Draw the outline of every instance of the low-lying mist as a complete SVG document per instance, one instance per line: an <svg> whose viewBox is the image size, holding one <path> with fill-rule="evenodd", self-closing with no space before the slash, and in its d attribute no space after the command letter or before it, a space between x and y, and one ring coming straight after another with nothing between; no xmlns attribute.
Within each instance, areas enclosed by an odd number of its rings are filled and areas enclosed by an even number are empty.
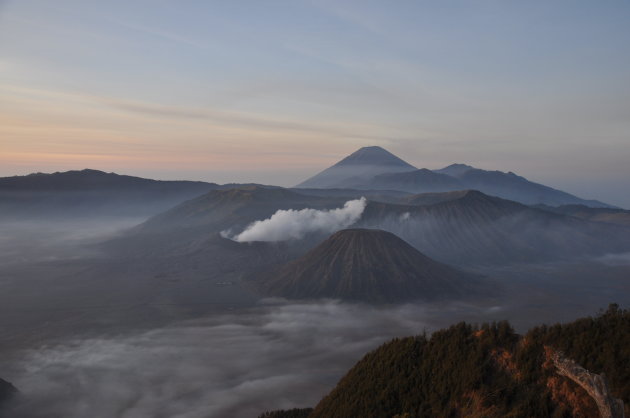
<svg viewBox="0 0 630 418"><path fill-rule="evenodd" d="M191 270L164 262L164 272L149 268L155 261L116 259L91 260L99 251L92 246L143 220L135 218L118 218L101 220L0 224L0 313L4 319L0 325L0 377L10 381L22 392L9 417L32 418L254 417L266 410L314 405L362 355L389 339L442 328L458 321L476 322L509 319L520 333L538 323L570 320L592 314L612 301L627 307L630 303L629 254L616 254L569 263L542 263L493 266L477 271L497 281L505 291L500 296L463 303L410 304L380 308L328 300L315 303L289 303L279 300L241 302L236 279L211 276L204 269ZM477 230L452 222L449 229L442 229L439 220L417 218L406 209L376 226L394 231L429 254L439 256L455 248L463 252L490 245L478 238L503 237L504 231L489 227ZM362 200L354 205L337 220L362 219L357 226L372 227ZM538 227L522 235L517 250L539 249ZM563 238L563 230L544 232L555 239ZM294 222L290 234L303 231L301 222ZM267 237L269 222L256 232ZM452 234L442 247L437 246L447 232ZM301 211L283 211L299 220ZM201 309L212 302L217 308ZM508 232L516 227L501 225Z"/></svg>
<svg viewBox="0 0 630 418"><path fill-rule="evenodd" d="M630 252L626 253L617 253L607 254L603 256L597 258L596 260L603 263L607 265L617 266L630 265Z"/></svg>
<svg viewBox="0 0 630 418"><path fill-rule="evenodd" d="M6 221L0 222L0 262L4 264L45 261L60 259L76 258L94 255L94 250L90 246L112 237L124 229L129 228L142 222L145 218L137 217L105 217L103 218L81 219L75 220L67 218L54 221L35 220L23 221Z"/></svg>
<svg viewBox="0 0 630 418"><path fill-rule="evenodd" d="M407 305L383 309L334 301L309 304L289 304L273 302L239 314L219 315L128 336L71 340L63 344L25 351L19 360L10 365L11 376L7 376L21 391L21 400L11 412L13 417L113 418L148 417L194 418L209 417L252 417L266 410L312 405L331 389L344 372L366 353L392 337L419 333L432 328L439 311L440 321L462 309L458 306Z"/></svg>

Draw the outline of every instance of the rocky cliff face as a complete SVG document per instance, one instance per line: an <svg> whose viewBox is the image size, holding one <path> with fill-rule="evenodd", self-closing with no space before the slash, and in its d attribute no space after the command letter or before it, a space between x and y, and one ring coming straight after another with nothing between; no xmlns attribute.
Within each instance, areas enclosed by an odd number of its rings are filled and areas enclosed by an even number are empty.
<svg viewBox="0 0 630 418"><path fill-rule="evenodd" d="M623 401L612 397L606 380L603 374L601 375L589 372L571 359L564 357L563 353L552 350L548 347L545 348L556 369L557 373L570 379L584 389L593 399L597 405L601 418L624 418L624 410Z"/></svg>

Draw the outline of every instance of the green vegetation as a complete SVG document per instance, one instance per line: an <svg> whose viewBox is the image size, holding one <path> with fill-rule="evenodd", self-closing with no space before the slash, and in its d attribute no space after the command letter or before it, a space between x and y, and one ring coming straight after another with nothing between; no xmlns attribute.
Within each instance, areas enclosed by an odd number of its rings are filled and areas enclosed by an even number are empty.
<svg viewBox="0 0 630 418"><path fill-rule="evenodd" d="M599 374L604 373L609 384L613 396L622 399L626 408L626 416L630 416L630 310L621 310L617 304L611 304L607 310L594 317L582 318L568 324L558 324L551 326L542 326L534 328L526 334L525 340L533 342L519 351L519 364L526 365L525 369L530 373L535 369L535 361L540 361L542 354L541 347L550 346L557 350L561 351L567 356L588 370Z"/></svg>
<svg viewBox="0 0 630 418"><path fill-rule="evenodd" d="M590 371L598 374L606 373L613 396L623 399L627 413L630 402L630 312L613 305L597 316L577 320L571 323L536 327L521 338L506 321L478 326L462 323L434 333L430 338L425 335L395 339L370 352L351 369L332 392L323 399L308 416L310 418L391 417L581 417L598 416L596 405L586 392L568 379L557 374L548 356L549 350L560 351ZM295 415L267 415L263 417L291 417Z"/></svg>
<svg viewBox="0 0 630 418"><path fill-rule="evenodd" d="M407 414L412 417L456 416L473 407L477 398L492 406L506 417L509 405L517 395L523 399L518 403L531 401L537 391L519 392L519 385L506 370L497 367L493 355L498 350L512 351L518 341L518 337L506 321L477 327L465 323L461 323L433 334L429 340L426 336L411 337L393 340L365 356L340 382L335 390L322 400L311 417L389 417Z"/></svg>

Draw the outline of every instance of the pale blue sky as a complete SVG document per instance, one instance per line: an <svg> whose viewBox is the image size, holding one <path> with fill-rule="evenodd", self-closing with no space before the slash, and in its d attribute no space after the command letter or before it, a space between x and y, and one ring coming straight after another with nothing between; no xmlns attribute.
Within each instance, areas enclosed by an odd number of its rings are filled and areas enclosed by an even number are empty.
<svg viewBox="0 0 630 418"><path fill-rule="evenodd" d="M293 185L363 145L381 145L419 167L436 168L458 161L489 169L512 170L528 178L590 198L630 207L630 3L626 1L185 1L65 1L0 1L0 176L87 167L161 178L193 178L220 182L249 181Z"/></svg>

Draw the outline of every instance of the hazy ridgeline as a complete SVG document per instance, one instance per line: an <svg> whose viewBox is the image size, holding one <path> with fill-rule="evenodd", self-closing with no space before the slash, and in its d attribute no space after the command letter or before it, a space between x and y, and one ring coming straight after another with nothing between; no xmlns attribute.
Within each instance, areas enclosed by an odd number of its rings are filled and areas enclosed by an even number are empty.
<svg viewBox="0 0 630 418"><path fill-rule="evenodd" d="M630 417L630 45L630 1L254 1L250 0L170 1L0 0L0 418L345 418L522 417L589 418L597 415L593 399L624 400ZM588 396L571 377L551 370L557 360L608 375L615 395ZM567 355L548 353L550 343Z"/></svg>
<svg viewBox="0 0 630 418"><path fill-rule="evenodd" d="M587 215L575 216L532 207L473 191L413 195L404 192L337 189L288 189L253 185L211 186L211 190L173 202L160 198L160 206L147 205L138 213L135 201L124 207L124 193L110 202L118 207L114 212L93 197L94 192L73 194L73 199L25 198L23 211L14 211L0 219L0 345L2 349L0 375L21 390L11 412L17 417L162 417L255 416L266 410L313 406L361 356L393 337L429 332L462 320L477 322L508 319L521 331L544 322L565 321L594 312L614 301L626 306L630 301L629 266L630 236L623 225L589 221ZM379 228L397 235L426 256L455 266L471 277L482 278L488 292L447 292L429 303L421 292L410 304L371 304L303 296L306 300L268 299L274 293L260 281L277 271L281 272L340 228ZM375 288L365 288L356 299L365 299ZM395 256L372 261L397 263ZM341 242L340 253L352 248Z"/></svg>

